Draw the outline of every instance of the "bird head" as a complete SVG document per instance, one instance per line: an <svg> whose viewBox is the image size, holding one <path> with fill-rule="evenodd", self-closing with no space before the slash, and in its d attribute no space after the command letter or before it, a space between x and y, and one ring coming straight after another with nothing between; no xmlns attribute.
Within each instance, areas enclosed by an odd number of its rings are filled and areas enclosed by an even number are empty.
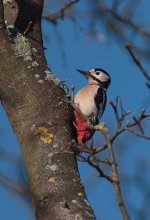
<svg viewBox="0 0 150 220"><path fill-rule="evenodd" d="M111 82L111 78L108 73L104 70L103 69L95 68L96 69L92 69L88 71L80 70L76 70L79 72L84 75L87 79L88 80L88 84L96 84L100 86L105 89L107 89L109 86Z"/></svg>

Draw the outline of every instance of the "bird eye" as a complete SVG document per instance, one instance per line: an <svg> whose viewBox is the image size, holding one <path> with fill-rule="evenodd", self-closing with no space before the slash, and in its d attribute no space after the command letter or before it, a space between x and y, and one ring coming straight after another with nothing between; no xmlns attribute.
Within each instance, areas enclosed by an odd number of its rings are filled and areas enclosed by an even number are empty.
<svg viewBox="0 0 150 220"><path fill-rule="evenodd" d="M100 72L98 71L94 74L99 75L100 75Z"/></svg>

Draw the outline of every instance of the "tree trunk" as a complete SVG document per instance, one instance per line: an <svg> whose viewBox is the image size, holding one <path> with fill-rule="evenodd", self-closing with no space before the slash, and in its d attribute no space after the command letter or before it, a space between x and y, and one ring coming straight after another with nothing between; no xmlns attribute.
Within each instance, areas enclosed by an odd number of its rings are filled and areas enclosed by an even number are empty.
<svg viewBox="0 0 150 220"><path fill-rule="evenodd" d="M1 59L0 64L0 92L1 100L6 110L8 117L22 149L26 165L30 188L37 220L54 220L58 219L62 220L83 219L95 219L93 212L87 201L84 189L81 183L77 167L76 157L71 148L72 130L72 108L60 100L66 98L66 94L60 82L51 72L48 68L45 60L44 51L42 43L41 30L41 17L43 5L43 0L13 0L8 2L0 0L0 55ZM3 18L3 3L4 5L4 19ZM5 28L4 20L8 28ZM13 27L8 25L15 25Z"/></svg>

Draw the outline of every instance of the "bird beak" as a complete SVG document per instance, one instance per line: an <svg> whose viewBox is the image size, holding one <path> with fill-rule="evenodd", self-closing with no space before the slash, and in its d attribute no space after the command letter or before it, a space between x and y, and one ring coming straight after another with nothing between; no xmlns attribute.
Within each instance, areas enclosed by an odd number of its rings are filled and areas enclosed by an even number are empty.
<svg viewBox="0 0 150 220"><path fill-rule="evenodd" d="M78 73L79 72L87 78L88 78L89 74L89 72L87 71L77 69Z"/></svg>

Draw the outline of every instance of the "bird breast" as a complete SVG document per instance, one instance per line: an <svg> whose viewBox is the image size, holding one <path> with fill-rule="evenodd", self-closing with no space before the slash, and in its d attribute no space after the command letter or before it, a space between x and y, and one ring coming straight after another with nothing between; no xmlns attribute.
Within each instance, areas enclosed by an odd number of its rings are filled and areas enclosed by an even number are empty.
<svg viewBox="0 0 150 220"><path fill-rule="evenodd" d="M74 102L76 105L85 116L89 117L93 114L97 115L97 110L94 98L97 92L98 88L97 86L87 86L83 88L76 94L76 95L74 99Z"/></svg>

